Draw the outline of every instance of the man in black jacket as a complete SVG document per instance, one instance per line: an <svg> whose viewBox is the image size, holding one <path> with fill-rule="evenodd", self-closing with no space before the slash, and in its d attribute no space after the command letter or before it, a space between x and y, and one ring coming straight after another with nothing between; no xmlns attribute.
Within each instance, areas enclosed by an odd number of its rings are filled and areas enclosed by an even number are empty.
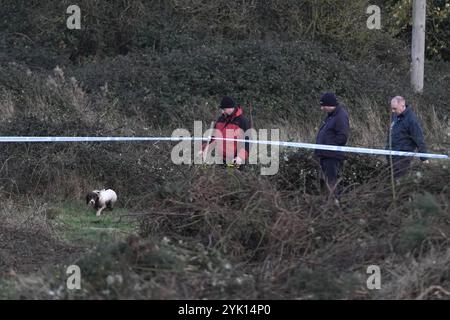
<svg viewBox="0 0 450 320"><path fill-rule="evenodd" d="M419 122L411 107L407 105L404 98L400 96L395 96L391 102L392 119L387 141L386 149L391 150L413 152L427 153L426 145L424 140L423 131ZM411 164L411 157L397 156L392 156L392 163L395 180L406 174ZM425 158L420 158L422 162L426 163L430 162ZM388 161L390 161L390 156L388 156Z"/></svg>
<svg viewBox="0 0 450 320"><path fill-rule="evenodd" d="M316 144L328 145L345 146L347 142L349 133L349 116L343 105L339 104L334 93L324 93L320 100L321 109L327 113L327 116L322 125L317 136ZM326 183L329 189L334 191L334 194L338 199L340 192L337 187L337 180L341 170L345 156L343 152L323 150L319 150L315 150L315 154L319 159L322 172Z"/></svg>

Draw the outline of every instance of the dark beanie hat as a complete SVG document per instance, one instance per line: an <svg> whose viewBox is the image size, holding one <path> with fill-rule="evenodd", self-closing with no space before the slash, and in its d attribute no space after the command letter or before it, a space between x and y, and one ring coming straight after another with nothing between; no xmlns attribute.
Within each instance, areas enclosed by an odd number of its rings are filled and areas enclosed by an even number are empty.
<svg viewBox="0 0 450 320"><path fill-rule="evenodd" d="M336 96L332 93L324 93L321 98L320 101L320 105L323 106L338 106L338 104Z"/></svg>
<svg viewBox="0 0 450 320"><path fill-rule="evenodd" d="M231 97L225 96L222 100L220 106L220 108L235 108L236 106L235 102Z"/></svg>

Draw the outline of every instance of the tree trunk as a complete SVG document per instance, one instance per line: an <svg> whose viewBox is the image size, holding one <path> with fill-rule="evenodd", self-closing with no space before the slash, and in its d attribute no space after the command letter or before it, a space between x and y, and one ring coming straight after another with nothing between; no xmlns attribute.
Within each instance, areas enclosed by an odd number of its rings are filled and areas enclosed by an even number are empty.
<svg viewBox="0 0 450 320"><path fill-rule="evenodd" d="M411 83L413 88L416 93L422 93L424 85L424 70L425 48L425 38L426 16L426 0L414 0L413 6L413 20L412 43L412 50Z"/></svg>

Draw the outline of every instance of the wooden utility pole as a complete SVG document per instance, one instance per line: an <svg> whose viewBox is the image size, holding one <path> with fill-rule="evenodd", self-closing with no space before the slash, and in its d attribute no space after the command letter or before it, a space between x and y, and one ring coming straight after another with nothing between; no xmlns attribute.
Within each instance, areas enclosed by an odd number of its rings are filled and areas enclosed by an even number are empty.
<svg viewBox="0 0 450 320"><path fill-rule="evenodd" d="M412 42L412 50L411 54L412 58L411 73L411 83L413 88L416 93L422 93L424 85L424 71L425 49L425 39L426 17L426 0L414 0L413 5L413 19Z"/></svg>

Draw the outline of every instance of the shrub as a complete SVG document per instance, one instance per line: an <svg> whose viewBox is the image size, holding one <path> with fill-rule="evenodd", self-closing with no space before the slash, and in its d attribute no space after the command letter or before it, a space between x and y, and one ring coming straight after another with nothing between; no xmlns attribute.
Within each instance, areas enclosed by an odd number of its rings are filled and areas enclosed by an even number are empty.
<svg viewBox="0 0 450 320"><path fill-rule="evenodd" d="M427 57L441 60L450 61L450 13L450 3L445 0L433 0L427 2L427 21L425 26L427 43L426 50ZM388 9L391 13L388 20L389 24L389 30L393 36L405 39L409 42L411 41L412 23L412 9L413 1L409 0L391 1L387 1L390 6Z"/></svg>

